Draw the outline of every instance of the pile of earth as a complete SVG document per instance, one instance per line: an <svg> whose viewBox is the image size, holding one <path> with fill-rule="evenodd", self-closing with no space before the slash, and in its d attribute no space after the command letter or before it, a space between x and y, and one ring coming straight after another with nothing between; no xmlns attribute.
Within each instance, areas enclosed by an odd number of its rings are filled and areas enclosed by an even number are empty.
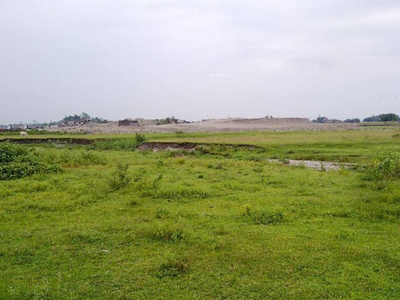
<svg viewBox="0 0 400 300"><path fill-rule="evenodd" d="M75 126L59 128L51 128L50 131L62 131L83 133L117 134L141 132L139 133L163 133L186 132L231 132L254 131L324 131L350 129L358 129L358 124L337 123L339 124L324 124L314 123L305 118L257 118L253 119L237 118L231 118L229 119L214 119L206 120L184 124L178 124L156 125L156 120L137 119L140 126L118 126L118 122L112 122L104 124L100 124L92 123L80 126Z"/></svg>

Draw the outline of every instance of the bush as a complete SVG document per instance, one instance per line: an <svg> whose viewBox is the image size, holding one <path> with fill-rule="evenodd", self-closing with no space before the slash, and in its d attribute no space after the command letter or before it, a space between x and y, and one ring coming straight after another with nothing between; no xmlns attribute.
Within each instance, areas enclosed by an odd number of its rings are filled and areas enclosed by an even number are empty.
<svg viewBox="0 0 400 300"><path fill-rule="evenodd" d="M112 173L108 180L108 184L111 190L116 191L124 188L128 186L131 182L132 178L128 175L128 171L129 165L120 163L117 166L116 170Z"/></svg>
<svg viewBox="0 0 400 300"><path fill-rule="evenodd" d="M18 145L8 144L2 144L0 147L0 180L9 180L21 178L25 177L30 176L36 173L50 173L61 172L62 170L59 166L52 164L48 164L40 161L38 157L34 156L25 149Z"/></svg>
<svg viewBox="0 0 400 300"><path fill-rule="evenodd" d="M187 238L186 233L181 225L158 225L160 226L155 226L150 229L145 235L150 238L154 240L165 242L176 243L185 241Z"/></svg>
<svg viewBox="0 0 400 300"><path fill-rule="evenodd" d="M119 139L115 140L96 140L93 144L88 146L88 149L97 150L123 150L132 151L136 148L137 144L137 143L136 139Z"/></svg>
<svg viewBox="0 0 400 300"><path fill-rule="evenodd" d="M135 140L138 145L142 143L146 140L145 136L142 134L136 133L135 136Z"/></svg>
<svg viewBox="0 0 400 300"><path fill-rule="evenodd" d="M20 147L22 146L7 143L4 143L0 145L0 164L13 162L23 156L29 155L25 148Z"/></svg>
<svg viewBox="0 0 400 300"><path fill-rule="evenodd" d="M343 122L346 123L360 123L361 122L359 118L354 118L352 119L347 119Z"/></svg>
<svg viewBox="0 0 400 300"><path fill-rule="evenodd" d="M372 180L383 180L400 179L400 155L393 153L378 153L374 155L372 163L367 167L368 177Z"/></svg>

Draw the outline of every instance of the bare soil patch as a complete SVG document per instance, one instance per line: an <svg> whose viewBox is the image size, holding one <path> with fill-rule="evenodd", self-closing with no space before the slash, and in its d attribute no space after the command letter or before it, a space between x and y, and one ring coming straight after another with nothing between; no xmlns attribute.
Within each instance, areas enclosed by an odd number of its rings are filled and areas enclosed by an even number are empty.
<svg viewBox="0 0 400 300"><path fill-rule="evenodd" d="M281 160L275 159L269 159L268 162L279 163L281 163L288 166L303 166L310 169L323 170L338 170L342 168L351 168L355 166L355 164L347 163L340 163L332 162L320 161L298 160L285 160L283 163Z"/></svg>

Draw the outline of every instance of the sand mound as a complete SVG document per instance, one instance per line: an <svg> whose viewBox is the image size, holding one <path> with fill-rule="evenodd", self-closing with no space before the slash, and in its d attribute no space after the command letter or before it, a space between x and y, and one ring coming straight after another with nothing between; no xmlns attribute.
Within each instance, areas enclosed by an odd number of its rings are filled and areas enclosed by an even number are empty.
<svg viewBox="0 0 400 300"><path fill-rule="evenodd" d="M312 131L331 130L354 129L358 128L357 124L322 124L314 123L305 118L257 118L253 119L239 118L232 118L228 119L213 119L184 124L155 125L155 120L136 119L139 121L139 126L118 126L118 122L112 122L104 124L100 124L92 123L80 126L57 128L49 129L52 131L63 131L83 133L87 132L94 133L110 134L121 133L132 133L136 132L149 133L161 132L170 133L181 131L182 132L230 132L253 131Z"/></svg>

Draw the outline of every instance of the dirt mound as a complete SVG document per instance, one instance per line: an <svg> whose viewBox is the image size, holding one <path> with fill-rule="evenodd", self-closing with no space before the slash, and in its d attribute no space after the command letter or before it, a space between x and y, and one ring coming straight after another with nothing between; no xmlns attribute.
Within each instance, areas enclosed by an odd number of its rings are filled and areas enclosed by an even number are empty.
<svg viewBox="0 0 400 300"><path fill-rule="evenodd" d="M259 118L255 119L240 119L226 120L233 123L258 124L313 124L309 119L305 118Z"/></svg>
<svg viewBox="0 0 400 300"><path fill-rule="evenodd" d="M88 132L105 134L132 133L138 132L143 133L163 133L186 132L231 132L254 131L327 131L332 130L355 129L359 128L357 124L347 124L343 123L337 124L322 124L314 123L305 118L258 118L254 119L238 118L232 118L228 119L213 119L184 124L155 125L155 120L136 119L139 121L139 126L118 126L118 122L112 122L104 124L100 124L92 123L87 125L48 129L51 131L62 131L82 133Z"/></svg>

